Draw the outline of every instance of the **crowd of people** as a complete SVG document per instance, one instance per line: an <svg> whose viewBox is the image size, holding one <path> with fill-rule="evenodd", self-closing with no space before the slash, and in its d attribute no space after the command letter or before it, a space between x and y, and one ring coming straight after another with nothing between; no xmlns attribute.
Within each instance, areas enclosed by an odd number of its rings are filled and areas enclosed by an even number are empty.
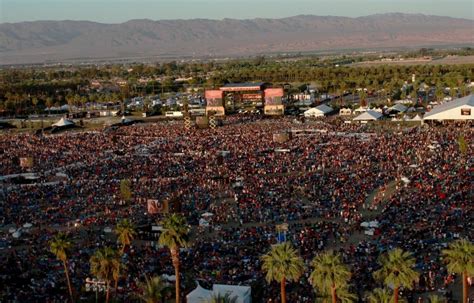
<svg viewBox="0 0 474 303"><path fill-rule="evenodd" d="M421 293L441 290L448 299L451 295L448 285L452 279L440 260L440 250L455 238L466 237L472 240L473 194L474 175L472 161L474 130L464 126L394 128L382 131L369 125L346 124L331 120L298 122L284 117L273 119L232 116L216 129L186 130L180 121L143 124L91 132L69 132L46 136L0 133L0 210L2 214L0 218L0 301L22 302L28 299L45 302L66 299L67 292L60 264L48 250L48 242L58 230L68 233L75 244L69 263L73 288L83 291L86 278L90 277L89 258L96 249L105 245L117 245L115 237L103 229L112 228L123 218L129 218L140 229L137 238L124 257L127 270L119 284L122 300L132 299L145 275L174 274L168 251L156 244L157 235L151 229L165 214L150 214L147 210L147 200L169 201L170 211L182 212L193 228L192 247L181 252L184 279L183 292L190 292L198 281L204 285L221 284L251 285L255 302L276 302L280 286L265 284L260 258L277 240L276 225L288 222L287 240L292 242L308 265L315 254L328 249L338 250L352 270L351 290L363 300L365 293L380 285L370 274L377 268L377 257L388 249L400 247L414 254L421 277L414 290L404 294L410 302L416 302ZM304 277L300 282L288 285L288 302L314 302L316 294ZM369 211L378 225L373 235L365 235L361 225ZM27 172L36 176L32 184L22 184L10 175ZM124 201L121 180L130 180L131 201ZM33 157L33 166L21 167L20 157ZM467 139L467 150L461 151L458 142L460 135ZM275 140L273 134L290 133L286 142ZM199 226L206 211L208 226ZM393 187L394 193L385 190Z"/></svg>

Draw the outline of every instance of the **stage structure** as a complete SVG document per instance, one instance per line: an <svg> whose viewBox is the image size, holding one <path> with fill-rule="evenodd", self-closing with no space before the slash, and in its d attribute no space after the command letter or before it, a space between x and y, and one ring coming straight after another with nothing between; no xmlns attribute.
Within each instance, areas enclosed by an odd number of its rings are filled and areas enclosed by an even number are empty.
<svg viewBox="0 0 474 303"><path fill-rule="evenodd" d="M262 110L265 115L284 115L284 106L282 102L283 92L283 88L267 88L265 83L231 83L219 88L219 90L206 90L205 97L207 102L206 111L206 115L213 114L217 116L222 116L228 113L232 113L242 111Z"/></svg>

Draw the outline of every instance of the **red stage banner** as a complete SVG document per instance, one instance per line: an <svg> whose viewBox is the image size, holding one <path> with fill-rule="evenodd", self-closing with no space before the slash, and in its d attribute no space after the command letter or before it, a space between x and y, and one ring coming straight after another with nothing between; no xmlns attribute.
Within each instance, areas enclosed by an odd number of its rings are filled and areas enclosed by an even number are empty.
<svg viewBox="0 0 474 303"><path fill-rule="evenodd" d="M284 94L283 89L284 88L267 88L269 89L265 89L264 94L265 97L283 97Z"/></svg>
<svg viewBox="0 0 474 303"><path fill-rule="evenodd" d="M208 99L222 99L223 97L223 91L219 90L206 90L205 93L205 98Z"/></svg>

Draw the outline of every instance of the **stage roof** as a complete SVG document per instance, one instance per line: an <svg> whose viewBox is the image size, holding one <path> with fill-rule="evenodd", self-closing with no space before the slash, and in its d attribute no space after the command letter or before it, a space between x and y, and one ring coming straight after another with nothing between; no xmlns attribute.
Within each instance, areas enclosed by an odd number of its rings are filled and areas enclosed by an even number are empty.
<svg viewBox="0 0 474 303"><path fill-rule="evenodd" d="M263 82L259 82L255 83L230 83L226 84L222 87L220 87L220 90L225 91L229 91L248 90L262 90L265 83Z"/></svg>

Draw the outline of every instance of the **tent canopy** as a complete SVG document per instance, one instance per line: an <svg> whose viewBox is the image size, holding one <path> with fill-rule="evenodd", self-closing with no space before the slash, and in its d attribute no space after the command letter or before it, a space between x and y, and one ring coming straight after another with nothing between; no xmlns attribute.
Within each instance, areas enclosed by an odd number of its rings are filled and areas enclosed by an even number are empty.
<svg viewBox="0 0 474 303"><path fill-rule="evenodd" d="M423 119L426 120L474 120L474 95L469 95L464 97L448 102L435 106L432 110L426 113Z"/></svg>
<svg viewBox="0 0 474 303"><path fill-rule="evenodd" d="M358 121L369 121L376 120L380 119L383 115L381 113L371 110L369 110L365 112L354 118L353 120Z"/></svg>
<svg viewBox="0 0 474 303"><path fill-rule="evenodd" d="M232 297L237 297L237 303L251 303L251 287L249 286L226 285L219 284L214 284L213 287L213 293L215 294L219 294L223 295L228 294Z"/></svg>
<svg viewBox="0 0 474 303"><path fill-rule="evenodd" d="M53 126L60 127L75 125L74 121L68 120L63 117L63 118L60 119L60 120L53 124Z"/></svg>
<svg viewBox="0 0 474 303"><path fill-rule="evenodd" d="M402 104L396 104L388 109L390 110L388 111L396 111L402 113L402 112L406 112L408 108Z"/></svg>
<svg viewBox="0 0 474 303"><path fill-rule="evenodd" d="M206 302L211 299L212 295L212 291L202 288L199 284L194 290L189 293L186 297L188 303L201 303Z"/></svg>
<svg viewBox="0 0 474 303"><path fill-rule="evenodd" d="M333 110L334 109L325 104L322 104L316 107L312 108L311 108L304 112L304 115L308 117L309 116L323 116L332 112Z"/></svg>

